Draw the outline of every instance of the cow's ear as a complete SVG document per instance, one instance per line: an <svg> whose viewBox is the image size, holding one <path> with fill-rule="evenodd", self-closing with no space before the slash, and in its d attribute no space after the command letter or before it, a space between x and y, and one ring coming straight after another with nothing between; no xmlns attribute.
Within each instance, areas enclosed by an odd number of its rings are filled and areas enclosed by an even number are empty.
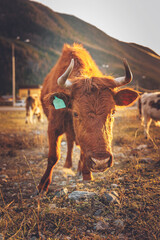
<svg viewBox="0 0 160 240"><path fill-rule="evenodd" d="M60 92L55 92L57 93L51 93L46 96L44 102L45 100L45 104L49 106L49 105L54 107L56 110L60 109L69 108L70 102L70 96L64 93Z"/></svg>
<svg viewBox="0 0 160 240"><path fill-rule="evenodd" d="M114 98L117 106L127 106L134 103L139 95L138 96L138 92L134 90L128 89L121 89L123 90L119 90L115 95Z"/></svg>

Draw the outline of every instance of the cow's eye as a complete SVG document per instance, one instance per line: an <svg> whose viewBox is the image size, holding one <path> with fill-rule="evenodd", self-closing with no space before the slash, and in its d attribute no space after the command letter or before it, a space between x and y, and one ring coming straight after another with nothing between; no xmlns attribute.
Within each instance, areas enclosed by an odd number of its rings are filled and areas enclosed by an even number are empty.
<svg viewBox="0 0 160 240"><path fill-rule="evenodd" d="M76 112L74 112L73 115L74 117L78 117L78 113Z"/></svg>
<svg viewBox="0 0 160 240"><path fill-rule="evenodd" d="M112 110L112 117L115 113L115 110Z"/></svg>

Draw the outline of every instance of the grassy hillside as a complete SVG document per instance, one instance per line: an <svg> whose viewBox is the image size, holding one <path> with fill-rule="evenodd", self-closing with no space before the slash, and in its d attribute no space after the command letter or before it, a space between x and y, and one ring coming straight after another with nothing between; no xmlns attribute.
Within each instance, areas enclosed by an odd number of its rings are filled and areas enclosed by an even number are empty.
<svg viewBox="0 0 160 240"><path fill-rule="evenodd" d="M160 57L150 49L131 43L127 43L121 42L107 35L95 27L75 17L64 14L59 14L40 4L26 0L0 0L0 72L1 76L0 81L0 94L11 93L12 78L11 55L11 44L15 43L16 69L16 88L23 84L41 84L45 76L57 60L61 52L64 43L68 43L72 44L74 42L82 43L84 46L90 53L97 64L104 73L110 74L117 76L123 74L123 66L120 58L126 57L130 64L135 78L135 82L140 84L141 87L152 89L157 89L160 85L160 81L159 77L160 73ZM102 67L103 64L110 66L107 69ZM27 39L31 39L29 43L23 42ZM21 40L16 40L17 36L19 36ZM145 75L145 79L141 77Z"/></svg>

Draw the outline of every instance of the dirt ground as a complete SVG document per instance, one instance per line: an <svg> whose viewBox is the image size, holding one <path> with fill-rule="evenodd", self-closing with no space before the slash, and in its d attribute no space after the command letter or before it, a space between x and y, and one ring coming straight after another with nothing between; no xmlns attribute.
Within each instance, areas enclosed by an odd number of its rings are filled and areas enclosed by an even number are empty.
<svg viewBox="0 0 160 240"><path fill-rule="evenodd" d="M29 124L25 124L25 111L0 111L0 219L0 239L108 239L159 239L159 207L158 207L160 192L159 193L160 139L160 129L152 124L151 129L151 140L144 139L143 129L138 118L136 109L129 109L117 112L114 123L113 140L114 166L105 173L97 173L93 174L94 182L83 182L82 177L77 175L77 166L79 159L80 150L74 145L73 164L73 168L69 170L63 168L65 160L67 148L66 142L64 136L61 145L61 158L54 170L52 182L46 197L37 201L36 188L46 168L47 162L48 147L47 132L47 120L45 119L44 123ZM86 207L82 206L82 202L70 203L67 199L67 195L57 200L54 195L66 187L68 194L75 191L87 191L96 192L99 197L99 203L104 192L114 190L118 196L120 203L120 207L111 206L100 206L101 213L98 217L94 214L97 210L97 203L86 203L90 213L86 215ZM48 218L48 212L43 213L45 208L51 205L55 204L56 212L50 212L50 218ZM69 216L66 222L70 222L70 227L65 227L61 224L65 214ZM113 223L120 218L123 223L121 227L116 227ZM98 228L97 223L106 221L108 225ZM32 219L29 220L28 213L33 214ZM55 215L59 223L53 224L55 220ZM76 212L73 217L72 211ZM85 216L82 221L81 216ZM32 220L36 215L36 220ZM54 215L54 220L50 221ZM64 207L68 209L68 213ZM77 220L78 224L74 224Z"/></svg>

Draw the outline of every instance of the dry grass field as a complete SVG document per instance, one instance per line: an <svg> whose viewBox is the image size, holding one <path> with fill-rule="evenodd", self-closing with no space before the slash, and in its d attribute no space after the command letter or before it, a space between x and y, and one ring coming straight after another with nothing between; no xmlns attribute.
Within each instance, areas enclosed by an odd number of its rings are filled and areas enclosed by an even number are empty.
<svg viewBox="0 0 160 240"><path fill-rule="evenodd" d="M160 239L160 176L159 172L160 164L160 128L152 124L150 130L151 140L144 139L143 129L137 115L137 109L125 109L116 113L114 124L113 136L114 167L104 173L93 173L94 181L88 182L83 182L81 176L76 175L76 171L79 158L79 149L74 146L73 166L72 170L67 170L63 168L66 154L66 147L65 136L63 139L61 149L61 158L54 170L52 183L46 196L36 196L36 187L46 168L48 147L47 136L47 122L34 124L25 124L25 112L21 111L12 112L0 112L0 239L25 239L29 240L44 239L53 240L74 239L81 240L96 239L127 240ZM70 197L74 191L83 191L96 193L91 197L86 197L75 200ZM105 197L107 193L111 193L115 200L109 202Z"/></svg>

